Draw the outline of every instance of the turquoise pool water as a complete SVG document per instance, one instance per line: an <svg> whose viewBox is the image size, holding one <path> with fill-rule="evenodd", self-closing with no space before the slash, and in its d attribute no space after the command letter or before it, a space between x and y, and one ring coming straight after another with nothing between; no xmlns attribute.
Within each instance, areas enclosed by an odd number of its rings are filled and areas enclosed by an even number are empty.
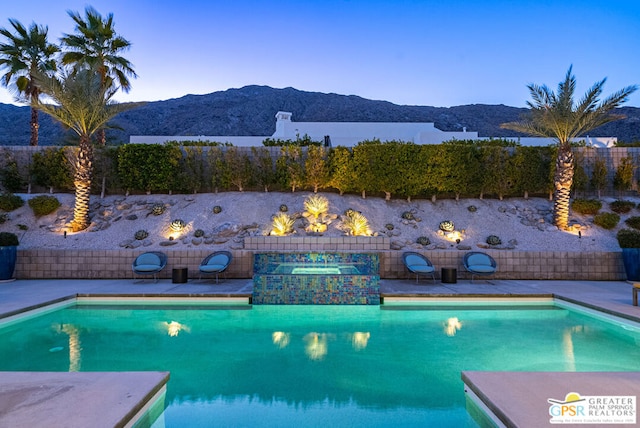
<svg viewBox="0 0 640 428"><path fill-rule="evenodd" d="M640 360L640 332L636 329L596 319L574 311L553 306L524 306L515 308L483 306L454 307L412 306L205 306L199 307L83 305L79 304L0 328L0 371L90 371L167 370L171 372L166 399L167 408L157 425L166 427L227 426L476 426L467 412L460 372L466 370L551 371L636 371Z"/></svg>

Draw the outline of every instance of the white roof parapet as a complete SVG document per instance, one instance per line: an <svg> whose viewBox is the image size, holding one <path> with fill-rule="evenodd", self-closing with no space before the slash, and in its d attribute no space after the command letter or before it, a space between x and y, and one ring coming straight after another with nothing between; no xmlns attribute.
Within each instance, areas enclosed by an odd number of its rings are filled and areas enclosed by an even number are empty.
<svg viewBox="0 0 640 428"><path fill-rule="evenodd" d="M254 137L246 136L130 136L130 143L162 143L168 140L191 140L228 142L236 146L262 146L262 142L268 138L284 140L294 140L300 137L308 136L315 141L331 141L332 146L340 146L353 147L362 141L377 139L381 141L389 141L393 140L411 142L418 144L437 144L455 139L462 140L486 140L490 137L478 137L478 132L467 132L464 126L462 132L443 131L435 127L434 122L292 122L292 112L278 111L275 116L276 120L276 129L272 136L258 136ZM613 147L618 138L612 137L588 137L578 138L574 141L586 141L589 147ZM554 144L554 140L549 138L517 137L508 137L504 139L516 141L525 146L543 146Z"/></svg>

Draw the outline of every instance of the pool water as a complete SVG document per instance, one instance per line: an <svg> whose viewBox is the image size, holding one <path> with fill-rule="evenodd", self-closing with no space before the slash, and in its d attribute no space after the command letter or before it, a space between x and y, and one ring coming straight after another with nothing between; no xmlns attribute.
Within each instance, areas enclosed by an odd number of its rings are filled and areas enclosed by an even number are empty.
<svg viewBox="0 0 640 428"><path fill-rule="evenodd" d="M199 307L76 305L0 328L0 371L170 371L165 411L155 426L173 427L218 426L477 426L466 410L461 370L531 371L636 371L640 360L640 331L556 306L489 307L369 306L212 306Z"/></svg>

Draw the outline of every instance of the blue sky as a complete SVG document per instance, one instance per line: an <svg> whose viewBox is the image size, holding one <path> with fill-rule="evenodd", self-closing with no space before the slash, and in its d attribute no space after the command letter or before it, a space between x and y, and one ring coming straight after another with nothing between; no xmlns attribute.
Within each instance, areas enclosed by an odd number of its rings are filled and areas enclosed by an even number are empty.
<svg viewBox="0 0 640 428"><path fill-rule="evenodd" d="M57 42L62 33L72 33L75 27L66 10L83 11L90 4L103 14L114 13L116 31L133 43L125 56L132 62L139 77L133 81L130 93L117 95L118 101L154 101L180 97L189 94L203 94L255 84L278 88L293 87L299 90L350 95L408 105L450 106L470 104L500 104L523 107L529 98L527 83L546 84L554 89L572 63L580 95L598 80L607 77L605 95L629 85L640 84L640 0L551 0L529 1L507 0L324 0L320 1L268 0L95 0L90 3L72 0L29 0L29 8L18 2L3 1L0 26L9 27L8 18L16 18L25 25L35 22L49 27L50 40ZM12 95L4 87L0 91L0 103L12 103ZM635 93L627 105L640 107L640 94Z"/></svg>

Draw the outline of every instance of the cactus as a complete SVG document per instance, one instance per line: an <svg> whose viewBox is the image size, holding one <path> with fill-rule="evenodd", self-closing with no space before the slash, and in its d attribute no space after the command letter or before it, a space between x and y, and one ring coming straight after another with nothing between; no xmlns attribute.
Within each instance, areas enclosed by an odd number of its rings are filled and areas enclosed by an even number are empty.
<svg viewBox="0 0 640 428"><path fill-rule="evenodd" d="M428 237L424 236L421 236L416 239L416 243L417 243L424 246L429 245L431 243Z"/></svg>
<svg viewBox="0 0 640 428"><path fill-rule="evenodd" d="M204 230L200 229L196 229L194 232L194 236L197 238L204 236L205 233Z"/></svg>
<svg viewBox="0 0 640 428"><path fill-rule="evenodd" d="M486 238L486 243L490 245L498 245L502 244L502 243L501 239L497 236L495 235L491 235Z"/></svg>
<svg viewBox="0 0 640 428"><path fill-rule="evenodd" d="M390 223L387 223L385 226L386 229L390 231L393 230L394 230L394 225Z"/></svg>
<svg viewBox="0 0 640 428"><path fill-rule="evenodd" d="M215 206L214 206L212 211L213 211L214 214L218 214L222 212L222 207L218 205L217 205Z"/></svg>
<svg viewBox="0 0 640 428"><path fill-rule="evenodd" d="M179 219L174 219L176 220L173 220L170 226L173 231L178 232L183 230L186 225L186 224L183 220Z"/></svg>
<svg viewBox="0 0 640 428"><path fill-rule="evenodd" d="M288 212L288 206L285 204L281 204L279 208L279 211L284 213L287 212Z"/></svg>
<svg viewBox="0 0 640 428"><path fill-rule="evenodd" d="M450 220L445 220L447 221L442 221L439 225L439 229L445 232L451 232L455 230L454 222Z"/></svg>
<svg viewBox="0 0 640 428"><path fill-rule="evenodd" d="M467 207L468 211L471 212L475 212L477 211L477 207L475 205L471 205Z"/></svg>
<svg viewBox="0 0 640 428"><path fill-rule="evenodd" d="M137 240L142 240L146 239L149 235L149 233L145 230L142 229L135 232L134 237Z"/></svg>

